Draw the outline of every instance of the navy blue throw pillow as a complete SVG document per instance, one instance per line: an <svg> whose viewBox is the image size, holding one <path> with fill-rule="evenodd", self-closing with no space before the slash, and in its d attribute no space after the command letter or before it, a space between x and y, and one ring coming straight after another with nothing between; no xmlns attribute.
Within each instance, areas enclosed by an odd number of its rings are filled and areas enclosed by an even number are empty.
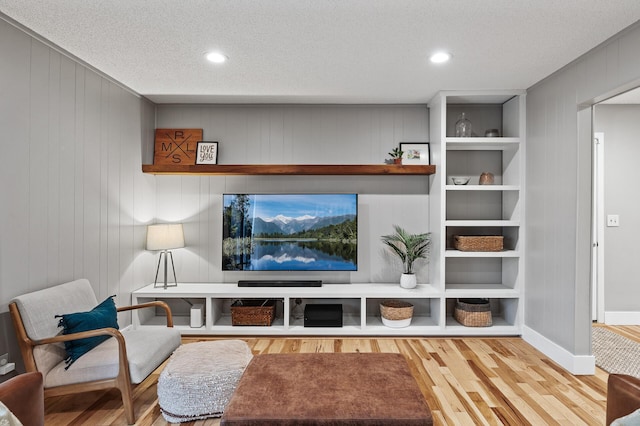
<svg viewBox="0 0 640 426"><path fill-rule="evenodd" d="M110 327L118 330L117 316L117 312L114 300L115 295L109 297L90 311L60 315L54 316L60 319L58 326L63 328L63 334L68 334ZM74 340L64 342L66 351L68 356L65 360L67 370L78 358L112 336L105 335L103 336L97 336Z"/></svg>

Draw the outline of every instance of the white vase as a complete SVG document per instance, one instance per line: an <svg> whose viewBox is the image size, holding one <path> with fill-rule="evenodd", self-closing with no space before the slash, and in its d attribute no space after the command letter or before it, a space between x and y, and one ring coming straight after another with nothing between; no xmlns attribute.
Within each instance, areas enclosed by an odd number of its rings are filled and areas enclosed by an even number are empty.
<svg viewBox="0 0 640 426"><path fill-rule="evenodd" d="M415 274L409 274L403 273L401 276L400 283L400 287L409 289L411 288L415 288L417 284L417 279Z"/></svg>

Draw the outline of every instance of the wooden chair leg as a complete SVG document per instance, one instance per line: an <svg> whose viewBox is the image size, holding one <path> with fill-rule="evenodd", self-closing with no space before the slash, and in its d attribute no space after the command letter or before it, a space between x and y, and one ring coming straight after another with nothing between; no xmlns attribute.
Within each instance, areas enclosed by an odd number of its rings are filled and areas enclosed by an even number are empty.
<svg viewBox="0 0 640 426"><path fill-rule="evenodd" d="M135 424L135 417L131 386L131 383L125 383L121 384L120 388L125 416L128 424L131 425Z"/></svg>
<svg viewBox="0 0 640 426"><path fill-rule="evenodd" d="M131 381L125 342L123 336L120 334L116 337L119 341L119 371L116 380L117 387L120 389L122 398L125 415L127 421L129 425L133 425L135 422L135 416L133 402Z"/></svg>

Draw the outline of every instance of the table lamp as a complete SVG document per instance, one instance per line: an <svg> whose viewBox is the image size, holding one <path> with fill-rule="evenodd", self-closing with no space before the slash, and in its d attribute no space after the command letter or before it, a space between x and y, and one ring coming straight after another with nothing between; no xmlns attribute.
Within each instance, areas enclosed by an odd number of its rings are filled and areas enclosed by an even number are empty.
<svg viewBox="0 0 640 426"><path fill-rule="evenodd" d="M158 287L157 280L161 262L164 256L164 288L177 286L177 281L171 249L181 248L185 246L183 228L183 224L156 224L147 226L147 234L146 249L152 251L160 250L161 251L156 272L154 287ZM168 257L170 257L174 278L174 284L168 285Z"/></svg>

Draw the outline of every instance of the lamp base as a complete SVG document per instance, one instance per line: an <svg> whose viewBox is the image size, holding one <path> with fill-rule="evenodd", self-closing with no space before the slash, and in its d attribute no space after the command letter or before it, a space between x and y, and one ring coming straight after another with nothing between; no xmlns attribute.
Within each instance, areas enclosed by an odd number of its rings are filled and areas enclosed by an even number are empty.
<svg viewBox="0 0 640 426"><path fill-rule="evenodd" d="M159 259L157 267L156 275L154 283L154 288L162 287L162 288L166 289L169 287L177 287L177 281L173 259L172 252L168 250L162 250ZM163 257L164 255L164 283L161 283L161 285L158 285L158 277L160 266ZM171 259L171 264L173 272L174 280L173 284L168 282L168 257L172 258Z"/></svg>

